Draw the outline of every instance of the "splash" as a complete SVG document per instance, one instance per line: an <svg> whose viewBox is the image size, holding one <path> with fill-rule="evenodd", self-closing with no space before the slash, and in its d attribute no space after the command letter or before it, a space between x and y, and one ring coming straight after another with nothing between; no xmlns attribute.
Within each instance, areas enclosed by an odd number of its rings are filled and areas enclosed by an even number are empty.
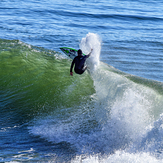
<svg viewBox="0 0 163 163"><path fill-rule="evenodd" d="M91 70L97 69L96 68L99 64L100 63L99 59L101 50L101 41L98 35L93 33L88 33L85 38L82 38L80 45L79 45L83 52L83 53L87 54L90 53L91 49L93 49L92 53L90 57L90 58L87 63L88 63L88 66L90 69Z"/></svg>

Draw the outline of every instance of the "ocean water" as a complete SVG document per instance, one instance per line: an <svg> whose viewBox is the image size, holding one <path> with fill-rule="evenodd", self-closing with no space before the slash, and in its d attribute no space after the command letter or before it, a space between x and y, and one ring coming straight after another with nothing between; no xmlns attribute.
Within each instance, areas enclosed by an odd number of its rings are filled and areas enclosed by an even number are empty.
<svg viewBox="0 0 163 163"><path fill-rule="evenodd" d="M104 0L100 1L92 0L87 1L83 0L60 0L38 1L30 0L24 1L8 0L4 0L0 2L0 108L1 112L0 117L0 162L69 162L73 163L84 162L102 163L107 162L119 163L123 162L130 163L158 163L163 162L163 42L163 10L163 2L160 0L153 0L149 1L143 0L114 0ZM59 48L63 46L66 46L78 49L81 48L86 55L93 47L93 52L91 56L87 61L88 70L82 75L74 74L73 78L69 73L72 60L62 53Z"/></svg>

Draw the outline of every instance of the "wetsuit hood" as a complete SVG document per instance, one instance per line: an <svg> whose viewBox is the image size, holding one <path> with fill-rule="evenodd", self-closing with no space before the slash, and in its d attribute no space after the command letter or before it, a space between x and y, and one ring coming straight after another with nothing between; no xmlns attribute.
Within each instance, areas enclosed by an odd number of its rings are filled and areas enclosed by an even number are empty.
<svg viewBox="0 0 163 163"><path fill-rule="evenodd" d="M78 56L82 56L82 50L80 48L78 51Z"/></svg>

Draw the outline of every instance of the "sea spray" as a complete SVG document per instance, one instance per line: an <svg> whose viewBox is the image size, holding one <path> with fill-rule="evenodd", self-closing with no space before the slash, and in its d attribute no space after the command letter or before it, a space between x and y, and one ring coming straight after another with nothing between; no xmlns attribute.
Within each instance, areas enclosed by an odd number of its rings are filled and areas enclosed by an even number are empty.
<svg viewBox="0 0 163 163"><path fill-rule="evenodd" d="M92 33L88 33L85 38L82 38L80 45L79 45L82 50L84 54L86 54L90 53L91 49L93 49L92 53L90 57L91 58L87 60L87 63L88 67L90 70L91 71L95 70L96 68L99 64L100 63L99 60L101 49L101 42L100 37L96 34Z"/></svg>

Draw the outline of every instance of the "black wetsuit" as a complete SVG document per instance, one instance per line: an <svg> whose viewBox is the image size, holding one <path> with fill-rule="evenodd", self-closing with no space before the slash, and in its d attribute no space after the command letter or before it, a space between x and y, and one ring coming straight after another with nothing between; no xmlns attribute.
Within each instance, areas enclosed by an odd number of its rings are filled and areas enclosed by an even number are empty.
<svg viewBox="0 0 163 163"><path fill-rule="evenodd" d="M77 74L81 74L87 69L86 65L84 68L84 64L86 60L89 56L90 55L86 55L82 56L77 56L73 59L70 70L71 73L74 65L75 63L75 67L74 70Z"/></svg>

